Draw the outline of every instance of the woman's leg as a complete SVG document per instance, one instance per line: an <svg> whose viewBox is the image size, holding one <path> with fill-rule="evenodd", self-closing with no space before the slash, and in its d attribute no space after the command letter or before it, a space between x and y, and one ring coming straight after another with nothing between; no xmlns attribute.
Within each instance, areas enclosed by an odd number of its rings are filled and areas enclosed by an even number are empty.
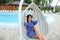
<svg viewBox="0 0 60 40"><path fill-rule="evenodd" d="M36 31L37 36L39 39L40 40L45 40L45 38L41 32L40 32L39 28L35 25L34 27L35 33Z"/></svg>

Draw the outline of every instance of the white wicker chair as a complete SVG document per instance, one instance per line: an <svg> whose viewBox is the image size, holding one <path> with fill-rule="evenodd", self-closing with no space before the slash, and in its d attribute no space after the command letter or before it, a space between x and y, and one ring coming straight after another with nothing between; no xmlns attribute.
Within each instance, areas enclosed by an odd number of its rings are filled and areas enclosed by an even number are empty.
<svg viewBox="0 0 60 40"><path fill-rule="evenodd" d="M47 36L48 32L48 25L45 19L37 5L35 3L31 3L25 10L23 13L26 13L24 12L30 8L32 8L34 10L33 15L38 21L37 26L38 24L39 30L45 35L43 36ZM22 30L23 34L22 32L23 40L37 40L39 39L29 38L26 36L26 30L24 26L24 22L26 17L26 14L24 14L22 20L21 24L22 22Z"/></svg>

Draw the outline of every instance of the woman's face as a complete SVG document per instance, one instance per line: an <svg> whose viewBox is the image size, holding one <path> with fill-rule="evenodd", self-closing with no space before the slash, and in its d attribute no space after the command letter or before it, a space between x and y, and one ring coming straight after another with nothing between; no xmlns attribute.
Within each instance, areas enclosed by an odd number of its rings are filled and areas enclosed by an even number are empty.
<svg viewBox="0 0 60 40"><path fill-rule="evenodd" d="M32 17L30 16L29 15L28 21L31 22L32 21Z"/></svg>

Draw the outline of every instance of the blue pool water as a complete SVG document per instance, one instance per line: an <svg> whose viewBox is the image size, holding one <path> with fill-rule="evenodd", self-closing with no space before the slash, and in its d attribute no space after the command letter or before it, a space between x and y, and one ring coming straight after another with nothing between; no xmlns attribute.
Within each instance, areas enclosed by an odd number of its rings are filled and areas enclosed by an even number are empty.
<svg viewBox="0 0 60 40"><path fill-rule="evenodd" d="M0 28L18 28L18 13L16 12L17 13L11 12L0 12Z"/></svg>
<svg viewBox="0 0 60 40"><path fill-rule="evenodd" d="M0 22L12 23L18 23L18 14L17 13L13 14L15 13L7 13L9 12L3 13L4 12L1 13L0 11Z"/></svg>

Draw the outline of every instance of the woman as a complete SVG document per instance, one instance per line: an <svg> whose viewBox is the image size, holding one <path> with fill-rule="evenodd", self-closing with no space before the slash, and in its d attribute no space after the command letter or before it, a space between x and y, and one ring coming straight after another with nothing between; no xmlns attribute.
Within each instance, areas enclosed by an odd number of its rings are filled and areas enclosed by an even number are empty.
<svg viewBox="0 0 60 40"><path fill-rule="evenodd" d="M31 38L38 38L40 40L46 40L46 39L40 31L36 25L38 21L33 21L32 18L33 20L33 16L29 14L28 16L27 14L27 22L24 22L24 24L27 30L27 36Z"/></svg>

